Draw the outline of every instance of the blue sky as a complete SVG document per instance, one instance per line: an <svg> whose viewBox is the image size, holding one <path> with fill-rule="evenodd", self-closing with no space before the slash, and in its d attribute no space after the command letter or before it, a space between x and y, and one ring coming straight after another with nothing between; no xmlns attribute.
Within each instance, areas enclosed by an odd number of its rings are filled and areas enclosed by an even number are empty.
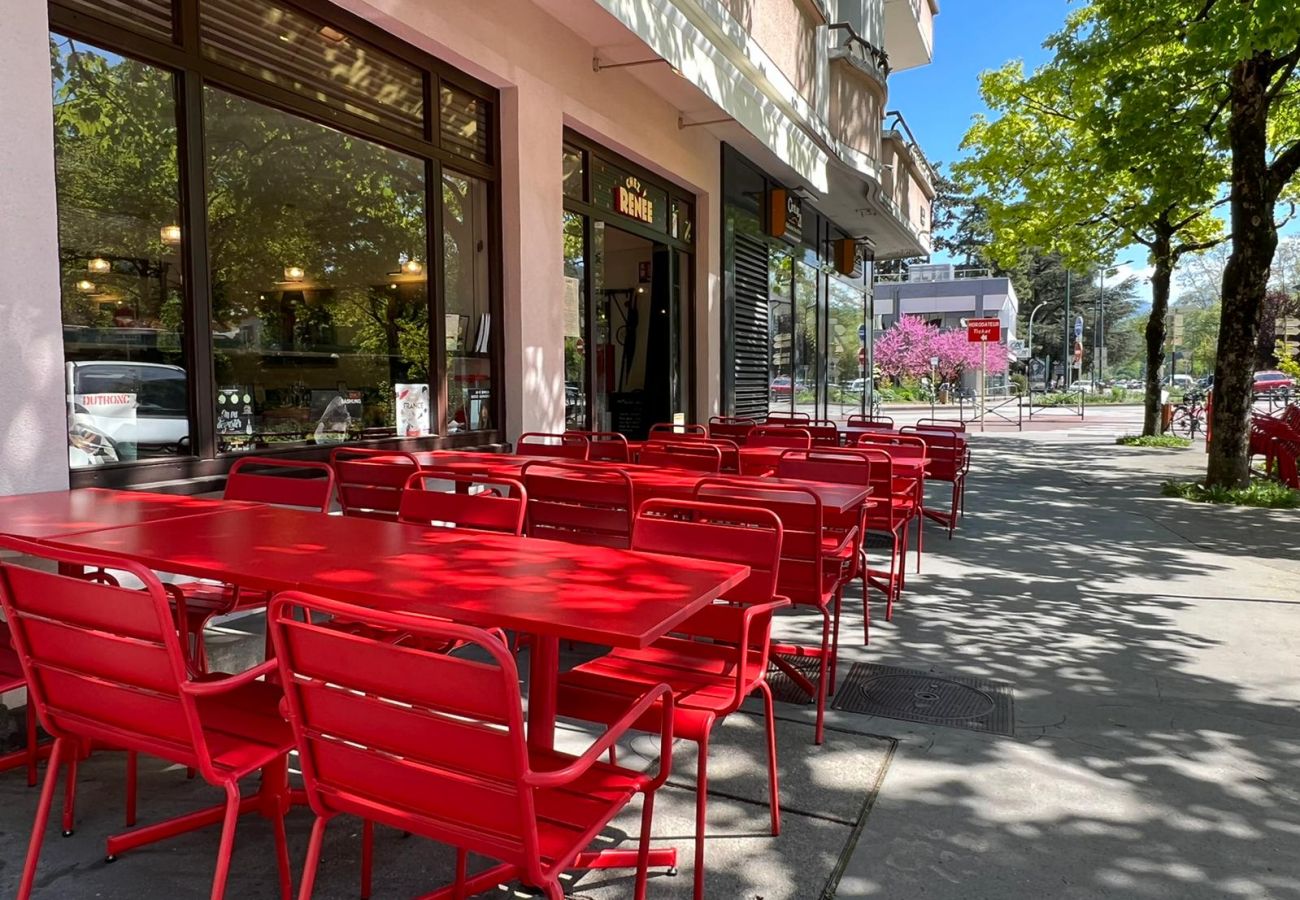
<svg viewBox="0 0 1300 900"><path fill-rule="evenodd" d="M1014 59L1023 60L1029 70L1051 57L1042 47L1044 39L1061 28L1072 5L1066 0L941 0L941 13L935 20L934 61L930 65L891 74L888 109L901 110L930 161L949 164L960 156L958 148L974 114L986 108L979 95L979 74ZM1140 278L1148 275L1145 247L1135 246L1119 253L1117 259L1132 261L1121 268L1120 277L1135 274ZM1142 285L1138 294L1149 295L1149 286Z"/></svg>

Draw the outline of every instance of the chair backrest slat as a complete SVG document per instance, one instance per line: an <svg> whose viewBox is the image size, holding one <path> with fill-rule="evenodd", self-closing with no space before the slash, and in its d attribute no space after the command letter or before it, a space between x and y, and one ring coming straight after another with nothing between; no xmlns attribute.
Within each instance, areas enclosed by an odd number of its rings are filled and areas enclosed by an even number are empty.
<svg viewBox="0 0 1300 900"><path fill-rule="evenodd" d="M404 487L411 474L419 470L421 464L412 454L401 451L352 448L335 448L331 455L331 464L338 478L340 505L344 515L358 517L396 520Z"/></svg>
<svg viewBox="0 0 1300 900"><path fill-rule="evenodd" d="M770 447L800 449L809 449L812 445L812 437L807 427L783 425L762 425L754 428L749 434L746 445L750 447Z"/></svg>
<svg viewBox="0 0 1300 900"><path fill-rule="evenodd" d="M616 432L592 432L566 431L565 434L576 434L585 437L589 443L587 459L593 461L626 462L630 460L628 441L622 433Z"/></svg>
<svg viewBox="0 0 1300 900"><path fill-rule="evenodd" d="M546 433L525 433L520 435L515 445L515 454L525 456L543 456L574 460L588 460L590 443L586 435L578 432L566 432L562 434Z"/></svg>
<svg viewBox="0 0 1300 900"><path fill-rule="evenodd" d="M709 419L708 426L709 437L715 439L727 439L743 445L750 431L758 424L755 419L743 417L726 417L714 416Z"/></svg>
<svg viewBox="0 0 1300 900"><path fill-rule="evenodd" d="M705 426L697 424L687 424L677 425L670 423L656 423L649 428L647 442L685 442L709 438L709 431Z"/></svg>
<svg viewBox="0 0 1300 900"><path fill-rule="evenodd" d="M328 512L334 497L335 476L330 466L320 462L281 459L270 457L245 457L238 460L229 470L223 496L227 500L248 501Z"/></svg>
<svg viewBox="0 0 1300 900"><path fill-rule="evenodd" d="M626 473L614 468L600 468L583 464L530 461L521 469L521 478L528 494L526 531L529 536L626 549L630 542L634 507L632 481Z"/></svg>
<svg viewBox="0 0 1300 900"><path fill-rule="evenodd" d="M285 593L275 599L268 616L291 721L300 750L304 783L310 803L318 813L349 812L537 870L538 844L532 789L525 784L528 768L517 670L508 648L485 631L415 615L379 612L297 593ZM451 644L470 648L476 660L423 648ZM350 627L364 625L371 633L407 633L410 644L394 643ZM334 628L333 621L348 622L349 628Z"/></svg>
<svg viewBox="0 0 1300 900"><path fill-rule="evenodd" d="M769 414L765 419L763 424L770 425L801 425L811 423L811 416L806 413L785 413L783 414Z"/></svg>
<svg viewBox="0 0 1300 900"><path fill-rule="evenodd" d="M846 423L849 428L864 429L894 430L894 420L886 416L874 416L862 414L851 414L848 418Z"/></svg>
<svg viewBox="0 0 1300 900"><path fill-rule="evenodd" d="M640 464L718 475L722 464L722 450L707 443L708 438L702 438L694 443L681 443L657 442L647 443L642 450L639 459Z"/></svg>
<svg viewBox="0 0 1300 900"><path fill-rule="evenodd" d="M522 534L526 514L527 494L523 484L514 479L494 476L478 476L446 471L427 470L411 475L402 496L398 517L402 522L517 535ZM454 491L431 490L428 486L431 481L450 482Z"/></svg>
<svg viewBox="0 0 1300 900"><path fill-rule="evenodd" d="M858 436L857 446L884 449L896 458L924 458L927 454L927 445L924 439L915 435L865 433Z"/></svg>

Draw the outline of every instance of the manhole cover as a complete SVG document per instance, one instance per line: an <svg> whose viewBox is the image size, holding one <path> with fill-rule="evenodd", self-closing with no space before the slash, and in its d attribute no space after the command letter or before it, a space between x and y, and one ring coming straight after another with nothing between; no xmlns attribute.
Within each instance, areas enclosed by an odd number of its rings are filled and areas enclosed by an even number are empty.
<svg viewBox="0 0 1300 900"><path fill-rule="evenodd" d="M836 694L832 707L845 711L1005 735L1014 734L1013 698L1010 685L938 672L913 670L870 664L854 663Z"/></svg>

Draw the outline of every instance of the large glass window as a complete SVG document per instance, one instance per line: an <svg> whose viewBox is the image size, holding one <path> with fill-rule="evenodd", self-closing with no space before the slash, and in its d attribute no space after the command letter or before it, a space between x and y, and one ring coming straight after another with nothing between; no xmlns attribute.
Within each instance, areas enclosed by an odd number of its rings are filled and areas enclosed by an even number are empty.
<svg viewBox="0 0 1300 900"><path fill-rule="evenodd" d="M447 361L448 431L492 429L493 419L491 357L493 323L490 311L490 293L488 187L482 180L445 171L442 178L443 228L443 272L445 299L445 340Z"/></svg>
<svg viewBox="0 0 1300 900"><path fill-rule="evenodd" d="M788 415L794 408L796 388L793 334L794 299L791 273L793 261L790 251L776 246L769 249L770 262L768 272L769 383L770 397L769 407L773 413Z"/></svg>
<svg viewBox="0 0 1300 900"><path fill-rule="evenodd" d="M810 265L805 261L795 260L792 267L794 296L793 321L794 330L792 347L793 359L795 408L797 412L806 413L812 418L818 418L817 407L817 394L819 382L818 294L819 269L815 263Z"/></svg>
<svg viewBox="0 0 1300 900"><path fill-rule="evenodd" d="M492 320L497 301L493 91L357 18L285 0L49 0L71 464L76 467L194 455L205 458L250 449L499 429L500 399L494 386L501 322ZM181 477L179 466L148 478Z"/></svg>
<svg viewBox="0 0 1300 900"><path fill-rule="evenodd" d="M191 448L181 260L177 126L174 78L164 70L58 35L51 36L62 307L69 414L69 459L73 468L189 453Z"/></svg>
<svg viewBox="0 0 1300 900"><path fill-rule="evenodd" d="M865 372L868 332L866 328L864 286L833 275L828 280L828 340L827 369L828 395L827 410L830 418L845 420L849 415L861 413L870 386Z"/></svg>
<svg viewBox="0 0 1300 900"><path fill-rule="evenodd" d="M396 394L409 385L428 385L429 361L424 166L418 159L212 87L205 92L205 132L208 160L208 237L211 257L213 348L218 397L230 390L253 398L238 430L218 435L222 450L289 442L331 443L396 433Z"/></svg>

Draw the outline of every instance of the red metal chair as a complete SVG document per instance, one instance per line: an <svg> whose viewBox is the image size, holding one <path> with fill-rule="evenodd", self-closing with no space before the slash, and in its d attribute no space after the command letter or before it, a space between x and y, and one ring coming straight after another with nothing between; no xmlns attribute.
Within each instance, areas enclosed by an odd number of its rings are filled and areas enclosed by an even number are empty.
<svg viewBox="0 0 1300 900"><path fill-rule="evenodd" d="M395 521L404 486L413 472L419 471L420 464L416 457L404 451L338 447L331 452L330 463L337 478L341 511L346 516Z"/></svg>
<svg viewBox="0 0 1300 900"><path fill-rule="evenodd" d="M0 772L26 765L28 786L35 785L37 780L37 765L40 754L37 738L37 717L34 704L29 699L25 717L26 733L26 745L24 749L0 755ZM0 622L0 694L26 688L26 681L17 652L12 646L9 628L4 622Z"/></svg>
<svg viewBox="0 0 1300 900"><path fill-rule="evenodd" d="M722 473L739 474L740 460L739 444L735 441L723 438L715 438L711 437L707 440L695 442L695 445L706 444L717 448L721 455L721 469Z"/></svg>
<svg viewBox="0 0 1300 900"><path fill-rule="evenodd" d="M967 431L966 424L959 420L953 420L929 418L923 418L917 420L916 428L923 430L947 430L959 433L964 433Z"/></svg>
<svg viewBox="0 0 1300 900"><path fill-rule="evenodd" d="M334 497L335 477L331 467L321 462L284 459L269 457L243 457L234 463L228 473L223 495L226 500L249 501L328 512Z"/></svg>
<svg viewBox="0 0 1300 900"><path fill-rule="evenodd" d="M772 447L792 449L810 449L812 445L812 438L810 433L806 428L783 425L762 425L754 428L750 433L746 443L746 447Z"/></svg>
<svg viewBox="0 0 1300 900"><path fill-rule="evenodd" d="M336 481L335 470L331 465L321 462L280 459L271 457L243 457L230 468L223 495L223 499L256 502L328 513L334 500ZM185 610L183 625L187 643L193 642L191 654L200 670L205 669L208 662L202 633L212 618L239 610L262 608L270 601L267 592L201 581L187 581L164 586L178 607L183 605Z"/></svg>
<svg viewBox="0 0 1300 900"><path fill-rule="evenodd" d="M677 425L670 423L656 423L649 428L647 442L685 442L706 439L710 436L708 430L705 426L696 424L687 424Z"/></svg>
<svg viewBox="0 0 1300 900"><path fill-rule="evenodd" d="M199 771L209 783L226 791L225 804L108 838L107 854L110 861L123 852L219 822L223 825L211 895L216 900L224 896L239 814L257 810L273 822L282 897L289 897L291 879L283 816L288 803L287 754L293 745L292 733L278 710L282 695L279 686L259 679L273 671L275 663L265 663L232 677L192 679L163 586L149 569L105 554L62 551L28 540L0 536L0 547L55 565L127 572L145 585L142 591L0 562L0 605L8 620L29 688L29 697L45 729L54 739L17 898L30 897L61 763L68 763L68 805L82 747L92 742L155 756ZM258 795L241 798L239 782L261 770L261 789Z"/></svg>
<svg viewBox="0 0 1300 900"><path fill-rule="evenodd" d="M822 743L824 732L824 714L836 649L833 636L838 630L839 595L845 585L842 548L828 544L822 503L817 494L804 487L788 485L755 486L754 481L739 481L722 478L704 478L695 488L695 500L769 510L777 516L784 530L778 576L777 594L788 598L794 606L811 606L821 614L823 620L821 641L817 647L789 644L774 644L772 662L817 703L815 743ZM818 683L814 684L779 654L817 658L819 665ZM843 536L841 543L846 544L856 540L856 534Z"/></svg>
<svg viewBox="0 0 1300 900"><path fill-rule="evenodd" d="M526 463L521 470L521 479L528 493L526 532L529 536L590 545L629 548L634 508L633 485L630 477L620 469L536 460Z"/></svg>
<svg viewBox="0 0 1300 900"><path fill-rule="evenodd" d="M935 429L931 426L915 427L906 426L900 429L900 434L917 436L924 440L930 463L925 474L929 479L946 482L951 485L950 505L946 511L928 506L923 507L923 515L946 527L950 540L957 524L967 465L967 443L958 431L946 429Z"/></svg>
<svg viewBox="0 0 1300 900"><path fill-rule="evenodd" d="M517 480L494 476L488 477L436 470L428 470L411 475L403 492L397 516L400 522L522 536L528 498L524 485ZM433 480L449 482L456 488L454 492L428 489L428 482ZM500 492L501 488L507 488L505 495Z"/></svg>
<svg viewBox="0 0 1300 900"><path fill-rule="evenodd" d="M839 429L835 422L828 420L810 420L809 423L797 426L808 431L814 447L840 447L842 442Z"/></svg>
<svg viewBox="0 0 1300 900"><path fill-rule="evenodd" d="M894 603L898 600L905 585L905 566L908 530L911 520L918 514L913 488L906 482L901 483L894 477L892 456L885 450L863 445L853 449L866 456L871 466L872 503L865 509L864 522L867 533L885 533L890 539L889 569L883 570L870 568L864 553L863 571L864 585L880 590L886 600L886 621L891 621ZM870 640L868 627L864 623L864 643Z"/></svg>
<svg viewBox="0 0 1300 900"><path fill-rule="evenodd" d="M722 453L719 448L699 441L692 443L672 443L664 441L655 441L645 445L640 454L639 464L718 475L721 469Z"/></svg>
<svg viewBox="0 0 1300 900"><path fill-rule="evenodd" d="M725 439L733 441L738 445L744 445L748 435L754 426L758 424L755 419L744 417L732 417L714 416L709 419L708 426L709 437L713 439Z"/></svg>
<svg viewBox="0 0 1300 900"><path fill-rule="evenodd" d="M763 424L770 425L802 425L811 422L811 417L808 413L794 412L795 413L775 414L769 414L765 419Z"/></svg>
<svg viewBox="0 0 1300 900"><path fill-rule="evenodd" d="M926 440L916 435L875 433L859 434L857 446L883 449L895 459L929 459ZM921 572L921 561L924 545L924 522L925 472L919 472L913 477L899 474L895 479L895 493L910 488L915 502L910 514L917 526L916 563L917 573Z"/></svg>
<svg viewBox="0 0 1300 900"><path fill-rule="evenodd" d="M564 433L580 435L586 438L589 442L588 460L595 461L622 462L628 462L631 458L628 441L622 433L616 432L589 432L567 431Z"/></svg>
<svg viewBox="0 0 1300 900"><path fill-rule="evenodd" d="M871 465L868 457L855 449L833 448L814 448L810 450L788 450L781 454L774 475L781 478L844 484L873 489L870 473ZM869 633L870 611L863 557L863 539L865 532L867 508L873 503L869 497L860 505L845 512L824 510L825 540L826 549L837 554L842 569L841 579L846 585L862 574L864 582L863 599L864 633ZM840 595L836 594L835 628L832 638L837 644ZM830 675L832 690L836 680L835 661L833 657Z"/></svg>
<svg viewBox="0 0 1300 900"><path fill-rule="evenodd" d="M548 898L563 900L559 878L618 812L639 792L644 797L635 898L644 899L654 794L671 771L673 696L665 685L653 685L625 706L613 725L580 757L530 748L525 739L518 670L508 647L483 630L413 615L377 611L292 592L277 596L268 617L309 803L315 815L299 897L311 898L327 825L338 814L362 818L362 896L369 896L375 822L456 847L456 884L427 896L466 898L516 878L545 891ZM654 776L599 761L601 756L658 704L664 705L659 772ZM316 623L323 616L360 622L373 630L410 632L426 643L472 645L477 652L471 660L378 641ZM485 871L468 873L470 852L501 861Z"/></svg>
<svg viewBox="0 0 1300 900"><path fill-rule="evenodd" d="M703 899L708 749L712 729L756 691L762 694L766 711L772 835L780 834L780 813L773 699L765 678L769 656L771 615L790 601L774 596L782 542L781 521L768 510L712 503L650 499L639 508L633 532L632 549L750 566L751 574L723 600L701 611L645 650L617 650L561 674L557 709L560 715L603 723L612 721L630 701L658 682L669 686L674 701L672 731L675 736L698 744L694 885L694 897ZM633 726L645 731L660 731L666 716L659 706Z"/></svg>
<svg viewBox="0 0 1300 900"><path fill-rule="evenodd" d="M544 433L525 433L520 435L515 445L515 454L522 456L542 456L573 460L588 460L590 450L590 442L585 434L577 432L566 432L562 434Z"/></svg>
<svg viewBox="0 0 1300 900"><path fill-rule="evenodd" d="M863 414L851 414L848 418L846 424L848 428L894 430L894 420L886 416L874 416Z"/></svg>

